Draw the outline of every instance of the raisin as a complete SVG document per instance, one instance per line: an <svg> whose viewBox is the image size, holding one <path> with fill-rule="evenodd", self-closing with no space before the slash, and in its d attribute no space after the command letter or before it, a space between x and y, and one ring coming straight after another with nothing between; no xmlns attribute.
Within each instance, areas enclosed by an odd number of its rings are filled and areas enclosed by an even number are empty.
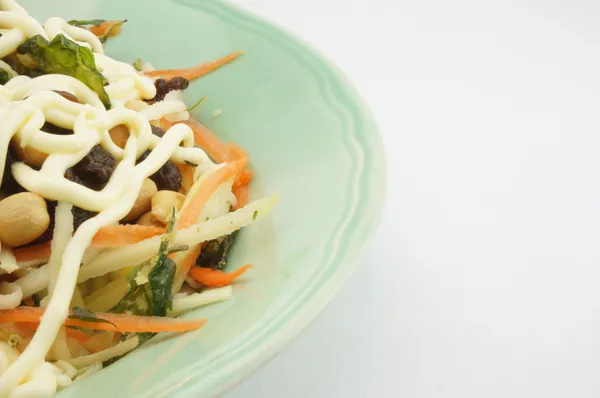
<svg viewBox="0 0 600 398"><path fill-rule="evenodd" d="M171 161L167 161L158 171L149 177L157 186L157 190L168 190L177 192L181 189L182 179L181 173L177 167ZM147 151L138 159L138 163L139 163L146 159L151 152Z"/></svg>
<svg viewBox="0 0 600 398"><path fill-rule="evenodd" d="M50 123L46 122L42 127L41 130L47 133L57 135L72 135L73 131L69 129L62 128Z"/></svg>
<svg viewBox="0 0 600 398"><path fill-rule="evenodd" d="M93 189L102 189L109 180L115 168L116 162L115 158L108 152L98 145L96 145L91 150L82 160L73 167L73 173L86 183L82 184Z"/></svg>
<svg viewBox="0 0 600 398"><path fill-rule="evenodd" d="M158 79L154 82L157 91L155 96L153 99L154 102L162 101L169 92L177 90L185 90L189 85L189 81L182 77L175 77L167 80L163 79Z"/></svg>
<svg viewBox="0 0 600 398"><path fill-rule="evenodd" d="M153 134L156 136L161 137L165 134L165 130L157 126L155 126L151 124L152 135Z"/></svg>
<svg viewBox="0 0 600 398"><path fill-rule="evenodd" d="M235 239L236 232L220 237L204 243L202 249L200 256L196 259L196 265L201 267L222 270L227 263L228 257L228 253Z"/></svg>
<svg viewBox="0 0 600 398"><path fill-rule="evenodd" d="M24 192L25 190L14 178L12 172L12 164L17 160L11 150L8 150L2 178L2 182L0 187L3 195L4 194L8 196L17 193Z"/></svg>
<svg viewBox="0 0 600 398"><path fill-rule="evenodd" d="M52 201L46 200L47 207L50 218L49 228L39 237L33 241L22 247L26 247L41 244L49 241L52 239L55 225L55 214L57 203L56 201ZM73 227L75 232L79 228L82 223L95 216L97 213L85 210L75 206L74 205L72 209L73 219Z"/></svg>

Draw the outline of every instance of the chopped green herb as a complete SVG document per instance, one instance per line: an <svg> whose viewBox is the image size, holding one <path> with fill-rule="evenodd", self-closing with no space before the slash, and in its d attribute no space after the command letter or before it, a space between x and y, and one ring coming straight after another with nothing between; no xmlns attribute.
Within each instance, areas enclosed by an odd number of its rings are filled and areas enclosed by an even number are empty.
<svg viewBox="0 0 600 398"><path fill-rule="evenodd" d="M138 71L142 71L142 60L139 58L137 58L133 63L134 68Z"/></svg>
<svg viewBox="0 0 600 398"><path fill-rule="evenodd" d="M189 108L187 108L187 111L191 111L195 109L201 103L208 97L205 96L201 98L200 98L196 103Z"/></svg>
<svg viewBox="0 0 600 398"><path fill-rule="evenodd" d="M258 210L255 210L253 213L253 217L252 215L253 220L257 220L256 219L258 215Z"/></svg>
<svg viewBox="0 0 600 398"><path fill-rule="evenodd" d="M32 70L33 74L50 74L54 73L67 75L76 78L85 84L97 94L106 108L110 108L110 99L104 88L107 81L96 67L94 56L91 50L78 44L59 34L50 42L40 35L33 36L18 47L17 56L22 65L26 68Z"/></svg>
<svg viewBox="0 0 600 398"><path fill-rule="evenodd" d="M172 304L172 285L176 267L174 261L168 258L170 241L172 240L175 221L176 219L176 212L174 208L167 226L167 232L161 242L158 253L155 257L135 267L128 276L129 286L128 292L118 304L114 307L112 311L121 313L127 311L137 315L148 315L165 316L167 310L171 308ZM136 276L141 269L149 266L153 267L148 274L148 282L140 285L136 281ZM189 247L180 246L174 249L187 250Z"/></svg>
<svg viewBox="0 0 600 398"><path fill-rule="evenodd" d="M33 302L35 307L40 307L41 303L40 299L39 298L36 294L33 294L32 297Z"/></svg>
<svg viewBox="0 0 600 398"><path fill-rule="evenodd" d="M105 319L99 318L93 313L83 308L77 307L72 308L72 314L67 317L70 319L77 319L82 320L87 322L106 323L113 325L114 327L118 329L115 324Z"/></svg>
<svg viewBox="0 0 600 398"><path fill-rule="evenodd" d="M185 160L185 163L190 166L195 167L199 166L197 164L187 160Z"/></svg>
<svg viewBox="0 0 600 398"><path fill-rule="evenodd" d="M3 85L7 83L11 78L10 74L5 70L4 69L0 69L0 85Z"/></svg>
<svg viewBox="0 0 600 398"><path fill-rule="evenodd" d="M93 20L72 20L68 21L68 24L81 27L82 26L97 26L101 24L107 20L99 19L95 19Z"/></svg>
<svg viewBox="0 0 600 398"><path fill-rule="evenodd" d="M94 20L72 20L68 22L69 24L86 29L89 27L97 27L103 24L105 24L106 29L102 35L97 37L104 44L109 37L113 37L119 34L122 26L128 20L108 20L96 19Z"/></svg>
<svg viewBox="0 0 600 398"><path fill-rule="evenodd" d="M179 246L171 248L168 250L168 254L176 253L179 252L188 250L191 248L187 245L181 245L183 246Z"/></svg>

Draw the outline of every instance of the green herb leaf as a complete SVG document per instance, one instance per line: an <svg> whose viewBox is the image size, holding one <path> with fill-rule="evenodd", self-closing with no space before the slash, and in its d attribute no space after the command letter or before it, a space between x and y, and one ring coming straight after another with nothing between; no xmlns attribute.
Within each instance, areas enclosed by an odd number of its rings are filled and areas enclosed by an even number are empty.
<svg viewBox="0 0 600 398"><path fill-rule="evenodd" d="M80 46L76 43L68 39L64 35L59 34L50 42L40 35L37 35L29 39L20 45L17 50L19 59L23 65L27 68L49 74L55 73L67 75L76 78L85 84L92 90L97 93L100 99L108 110L110 107L110 99L104 88L104 86L107 82L103 75L99 72L95 64L94 56L90 49Z"/></svg>
<svg viewBox="0 0 600 398"><path fill-rule="evenodd" d="M173 281L176 269L176 265L174 261L165 255L160 257L157 263L151 271L149 275L149 282L146 286L146 297L150 305L151 314L155 316L166 316L167 310L172 308L172 289Z"/></svg>
<svg viewBox="0 0 600 398"><path fill-rule="evenodd" d="M33 294L32 297L33 302L35 307L40 307L41 303L40 299L39 298L36 294Z"/></svg>
<svg viewBox="0 0 600 398"><path fill-rule="evenodd" d="M255 210L253 213L253 217L252 215L253 220L257 220L256 219L258 215L258 210Z"/></svg>
<svg viewBox="0 0 600 398"><path fill-rule="evenodd" d="M103 24L105 25L104 28L106 29L102 35L97 36L102 43L105 43L108 38L113 37L119 34L122 26L128 20L108 20L96 19L94 20L72 20L68 22L69 24L80 27L86 29L91 30L92 27L97 27ZM93 32L97 35L99 33Z"/></svg>
<svg viewBox="0 0 600 398"><path fill-rule="evenodd" d="M95 19L93 20L72 20L68 21L68 24L75 26L97 26L101 24L107 20L99 19Z"/></svg>
<svg viewBox="0 0 600 398"><path fill-rule="evenodd" d="M133 63L134 68L138 71L142 71L142 60L139 58L137 58Z"/></svg>
<svg viewBox="0 0 600 398"><path fill-rule="evenodd" d="M207 98L205 95L204 97L200 98L195 104L185 110L190 111L191 111L195 109L201 103Z"/></svg>
<svg viewBox="0 0 600 398"><path fill-rule="evenodd" d="M67 317L70 319L79 319L88 322L103 323L107 323L112 325L118 329L115 324L105 319L99 318L93 313L83 308L77 307L72 308L72 314Z"/></svg>
<svg viewBox="0 0 600 398"><path fill-rule="evenodd" d="M10 74L5 70L4 69L0 69L0 85L3 85L7 83L11 78Z"/></svg>

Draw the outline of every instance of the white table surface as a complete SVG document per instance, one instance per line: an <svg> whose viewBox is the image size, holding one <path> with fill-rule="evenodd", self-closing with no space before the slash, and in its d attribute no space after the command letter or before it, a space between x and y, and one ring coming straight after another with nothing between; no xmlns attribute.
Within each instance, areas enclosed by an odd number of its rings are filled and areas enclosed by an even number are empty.
<svg viewBox="0 0 600 398"><path fill-rule="evenodd" d="M360 269L333 302L301 336L252 377L227 394L225 398L388 397L579 397L600 397L600 210L600 117L600 2L589 0L421 0L237 0L244 6L294 31L326 53L344 69L370 103L379 122L388 153L388 181L387 204L380 230Z"/></svg>

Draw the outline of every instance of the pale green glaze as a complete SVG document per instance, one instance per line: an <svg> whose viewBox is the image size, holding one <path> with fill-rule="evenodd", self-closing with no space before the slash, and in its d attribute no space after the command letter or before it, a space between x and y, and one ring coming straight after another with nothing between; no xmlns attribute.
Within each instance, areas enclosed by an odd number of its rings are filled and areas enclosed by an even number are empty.
<svg viewBox="0 0 600 398"><path fill-rule="evenodd" d="M175 337L158 339L97 374L60 393L58 397L210 397L223 392L270 358L309 323L347 279L379 221L384 197L384 155L374 120L354 89L340 71L307 46L283 31L235 7L214 0L111 0L75 2L66 0L46 2L29 0L21 2L40 20L56 14L67 19L129 19L121 35L108 44L108 55L130 62L139 57L159 68L187 66L241 49L246 53L241 59L196 83L186 92L190 104L202 96L208 96L196 114L221 136L236 142L249 151L255 174L252 197L279 192L281 200L273 216L243 231L231 258L233 268L251 262L256 266L235 289L234 298L230 301L194 312L188 317L208 317L209 323L199 331ZM225 111L220 118L212 120L210 116L215 108Z"/></svg>

